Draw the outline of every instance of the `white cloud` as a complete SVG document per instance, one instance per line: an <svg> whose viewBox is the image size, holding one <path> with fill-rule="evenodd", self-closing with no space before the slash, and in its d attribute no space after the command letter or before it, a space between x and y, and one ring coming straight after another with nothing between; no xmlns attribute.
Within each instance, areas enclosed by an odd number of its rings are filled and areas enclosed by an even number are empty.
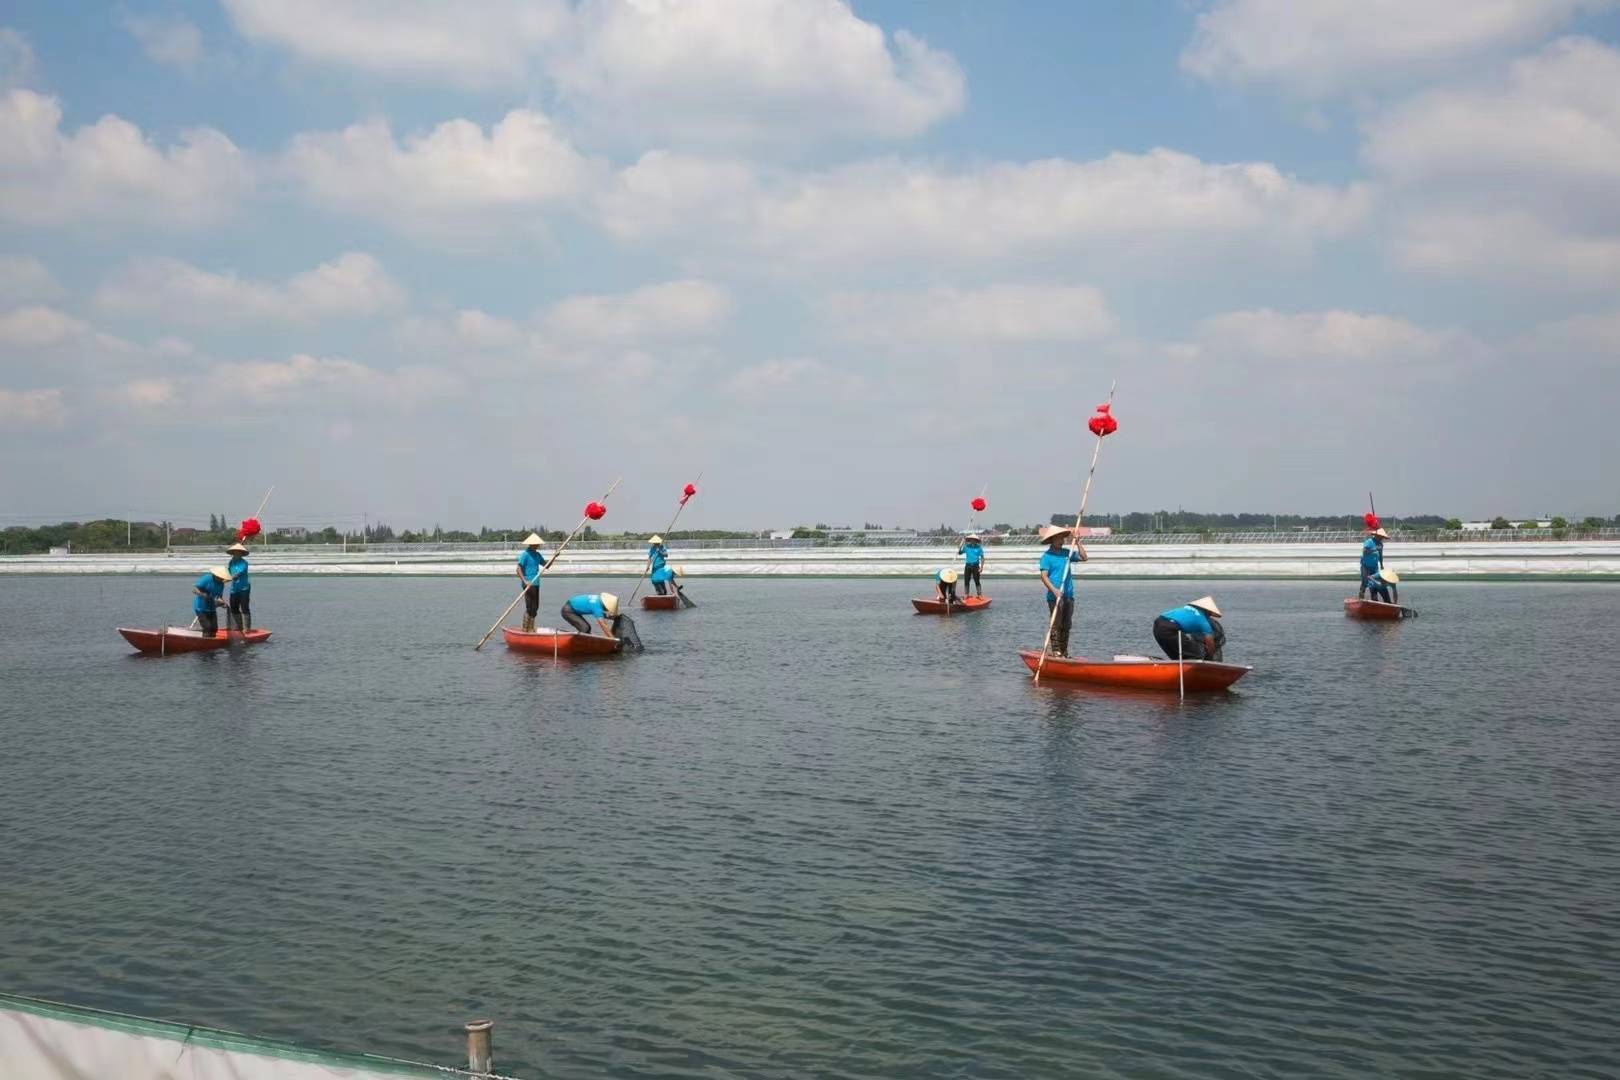
<svg viewBox="0 0 1620 1080"><path fill-rule="evenodd" d="M561 300L545 312L540 323L549 335L572 343L649 342L698 336L712 332L729 319L735 305L726 289L703 280L682 280L639 288L625 294L577 296Z"/></svg>
<svg viewBox="0 0 1620 1080"><path fill-rule="evenodd" d="M1386 368L1407 361L1437 357L1448 346L1449 335L1433 332L1396 317L1339 310L1290 314L1267 309L1227 312L1202 322L1192 351L1179 350L1182 359L1209 357L1298 365L1375 363Z"/></svg>
<svg viewBox="0 0 1620 1080"><path fill-rule="evenodd" d="M33 256L0 254L0 305L11 305L34 300L49 300L60 296L63 290L46 266Z"/></svg>
<svg viewBox="0 0 1620 1080"><path fill-rule="evenodd" d="M0 387L0 422L7 424L42 426L52 426L60 424L63 418L62 390L55 389L12 390Z"/></svg>
<svg viewBox="0 0 1620 1080"><path fill-rule="evenodd" d="M550 55L549 68L566 99L588 118L619 132L696 143L770 142L799 144L819 136L895 138L915 135L962 109L966 83L955 59L902 30L889 39L882 27L859 19L844 0L584 0L567 36Z"/></svg>
<svg viewBox="0 0 1620 1080"><path fill-rule="evenodd" d="M1021 163L998 163L957 172L886 158L807 175L745 176L735 163L706 164L699 159L667 154L649 155L622 173L598 204L604 225L622 237L667 236L688 247L721 245L799 262L855 262L942 258L993 259L1068 252L1106 243L1121 245L1107 254L1119 259L1158 243L1196 239L1203 250L1222 238L1295 246L1345 232L1359 222L1369 201L1364 188L1306 184L1265 163L1211 164L1172 150L1159 149L1143 154L1116 153L1087 163L1055 159ZM726 191L721 199L704 187L703 177L718 174Z"/></svg>
<svg viewBox="0 0 1620 1080"><path fill-rule="evenodd" d="M752 402L789 395L801 401L807 390L835 397L844 397L862 393L865 385L863 378L836 371L818 360L809 358L778 358L741 369L728 378L722 386L723 393Z"/></svg>
<svg viewBox="0 0 1620 1080"><path fill-rule="evenodd" d="M287 402L294 399L348 406L359 404L407 409L460 392L464 388L456 376L440 368L413 365L387 373L345 358L318 357L298 353L284 361L245 361L216 364L190 388L204 401L226 401L258 407Z"/></svg>
<svg viewBox="0 0 1620 1080"><path fill-rule="evenodd" d="M1535 328L1518 343L1520 350L1538 361L1553 357L1563 357L1574 354L1601 359L1610 372L1620 371L1620 320L1620 309L1597 313L1581 315L1544 324Z"/></svg>
<svg viewBox="0 0 1620 1080"><path fill-rule="evenodd" d="M11 348L30 349L48 348L81 338L91 332L87 324L50 307L35 305L0 313L0 344Z"/></svg>
<svg viewBox="0 0 1620 1080"><path fill-rule="evenodd" d="M576 197L591 183L593 168L546 116L530 109L512 110L486 134L476 123L463 119L448 121L427 132L396 140L387 122L379 119L357 124L338 132L300 134L292 140L284 158L284 166L312 201L342 211L374 217L402 230L480 219L484 227L494 227L493 212L533 210Z"/></svg>
<svg viewBox="0 0 1620 1080"><path fill-rule="evenodd" d="M1462 276L1506 282L1522 286L1583 287L1612 290L1620 279L1620 235L1577 232L1561 228L1527 212L1444 210L1428 214L1414 214L1401 225L1396 241L1398 258L1405 267L1429 273Z"/></svg>
<svg viewBox="0 0 1620 1080"><path fill-rule="evenodd" d="M105 310L190 323L215 324L248 321L302 323L324 319L366 316L395 308L405 301L405 291L372 255L352 251L279 284L240 278L233 274L214 274L179 260L164 258L135 259L97 291L96 303Z"/></svg>
<svg viewBox="0 0 1620 1080"><path fill-rule="evenodd" d="M1447 65L1535 42L1578 16L1616 6L1613 0L1280 0L1217 0L1212 9L1199 16L1195 36L1181 56L1181 68L1203 79L1274 84L1311 98L1361 90L1443 71Z"/></svg>
<svg viewBox="0 0 1620 1080"><path fill-rule="evenodd" d="M0 91L6 90L29 83L35 77L36 59L28 40L20 33L10 28L0 26Z"/></svg>
<svg viewBox="0 0 1620 1080"><path fill-rule="evenodd" d="M124 13L123 26L137 41L148 58L157 63L187 70L194 69L202 57L203 43L201 32L194 24L183 18Z"/></svg>
<svg viewBox="0 0 1620 1080"><path fill-rule="evenodd" d="M1109 333L1115 324L1103 293L1091 286L998 284L974 289L942 288L904 292L848 292L831 295L824 306L824 315L834 333L847 338L901 344L1014 344L1095 340Z"/></svg>
<svg viewBox="0 0 1620 1080"><path fill-rule="evenodd" d="M247 39L279 45L307 59L408 79L430 79L473 88L521 86L538 47L558 34L568 17L566 4L549 0L467 0L452 4L431 0L224 0L224 5L238 31Z"/></svg>
<svg viewBox="0 0 1620 1080"><path fill-rule="evenodd" d="M176 144L161 148L150 143L137 126L111 114L68 135L59 128L63 112L57 99L18 88L0 98L0 218L26 224L54 224L100 218L132 224L201 225L221 218L252 185L252 175L243 154L225 135L207 127L183 132Z"/></svg>

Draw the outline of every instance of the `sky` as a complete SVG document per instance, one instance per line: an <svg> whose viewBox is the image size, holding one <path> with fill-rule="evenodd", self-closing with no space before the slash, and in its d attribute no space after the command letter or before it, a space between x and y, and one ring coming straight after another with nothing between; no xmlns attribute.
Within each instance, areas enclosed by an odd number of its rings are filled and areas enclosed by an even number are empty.
<svg viewBox="0 0 1620 1080"><path fill-rule="evenodd" d="M193 523L248 514L273 483L266 525L567 526L618 477L605 526L661 528L686 482L704 477L682 527L759 529L805 523L960 524L987 485L991 520L1023 524L1077 508L1094 443L1084 423L1115 382L1119 430L1104 443L1088 513L1157 509L1360 514L1370 489L1382 514L1612 516L1620 502L1620 0L1164 0L987 4L963 0L134 0L98 5L21 0L0 6L0 525L108 516Z"/></svg>

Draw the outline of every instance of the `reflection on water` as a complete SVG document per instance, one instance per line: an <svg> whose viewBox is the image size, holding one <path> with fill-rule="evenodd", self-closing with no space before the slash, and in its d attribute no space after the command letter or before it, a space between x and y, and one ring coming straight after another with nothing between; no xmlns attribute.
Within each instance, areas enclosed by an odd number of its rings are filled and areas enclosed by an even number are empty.
<svg viewBox="0 0 1620 1080"><path fill-rule="evenodd" d="M544 1076L1361 1076L1394 1073L1495 1077L1613 1075L1620 867L1615 668L1588 661L1591 627L1608 624L1616 594L1600 586L1410 586L1423 619L1384 625L1344 619L1340 584L1221 584L1231 659L1257 668L1228 695L1164 696L1033 683L1014 650L1039 645L1046 612L1035 587L992 580L993 608L950 620L912 614L910 581L707 581L699 609L637 617L647 653L579 663L470 647L509 598L504 580L267 580L254 592L257 621L277 632L267 646L151 661L130 661L113 625L154 625L184 609L184 579L121 578L63 591L58 580L0 578L0 810L9 849L0 889L7 989L328 1044L451 1062L459 1020L492 1014L504 1069ZM1151 615L1187 598L1185 583L1085 583L1075 645L1097 654L1152 652Z"/></svg>

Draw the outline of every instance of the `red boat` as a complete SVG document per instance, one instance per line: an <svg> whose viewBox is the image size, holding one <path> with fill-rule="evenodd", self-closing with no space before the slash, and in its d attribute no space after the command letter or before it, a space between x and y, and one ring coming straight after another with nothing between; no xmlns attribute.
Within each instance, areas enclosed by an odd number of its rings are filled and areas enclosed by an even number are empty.
<svg viewBox="0 0 1620 1080"><path fill-rule="evenodd" d="M1343 602L1344 611L1348 617L1365 620L1393 621L1417 616L1417 610L1386 602L1351 598L1346 598Z"/></svg>
<svg viewBox="0 0 1620 1080"><path fill-rule="evenodd" d="M950 615L956 613L978 611L988 607L992 600L981 596L964 597L953 604L949 604L936 598L913 598L912 602L918 614Z"/></svg>
<svg viewBox="0 0 1620 1080"><path fill-rule="evenodd" d="M265 642L271 635L271 631L258 629L240 633L220 629L210 636L198 630L183 628L166 628L155 630L119 627L118 632L140 653L162 655L206 651L225 648L233 644L255 644Z"/></svg>
<svg viewBox="0 0 1620 1080"><path fill-rule="evenodd" d="M586 657L612 654L618 649L618 638L604 634L581 634L574 631L543 628L528 632L509 626L503 626L502 630L507 646L516 651L562 657Z"/></svg>
<svg viewBox="0 0 1620 1080"><path fill-rule="evenodd" d="M666 595L650 594L642 597L642 607L647 610L677 610L679 606L679 598L677 594L671 593Z"/></svg>
<svg viewBox="0 0 1620 1080"><path fill-rule="evenodd" d="M1048 655L1041 669L1041 677L1117 688L1175 692L1184 684L1184 690L1201 692L1227 689L1251 670L1249 666L1210 661L1184 661L1158 660L1146 657L1116 657L1111 660L1091 660L1083 658L1061 658ZM1019 655L1033 673L1040 665L1041 653L1037 650L1021 650ZM1184 677L1178 674L1178 668L1184 668Z"/></svg>

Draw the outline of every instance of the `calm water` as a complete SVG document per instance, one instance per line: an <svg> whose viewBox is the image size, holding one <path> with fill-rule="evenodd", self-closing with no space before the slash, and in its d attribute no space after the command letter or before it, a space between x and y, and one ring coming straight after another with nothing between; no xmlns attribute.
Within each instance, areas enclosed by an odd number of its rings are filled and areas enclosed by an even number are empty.
<svg viewBox="0 0 1620 1080"><path fill-rule="evenodd" d="M1217 584L1234 659L1258 666L1232 695L1187 702L1033 687L1012 650L1039 641L1043 609L1031 584L992 581L992 610L947 621L911 615L908 582L695 581L696 611L637 616L646 653L573 666L469 648L509 598L505 581L262 579L256 592L257 622L278 632L271 644L235 654L133 659L112 628L187 619L184 578L0 579L0 988L333 1046L453 1063L461 1019L492 1015L503 1070L535 1076L1613 1077L1620 1072L1620 672L1609 658L1620 589L1569 585L1411 585L1402 592L1424 617L1384 627L1345 621L1336 584ZM1205 589L1189 582L1087 585L1076 639L1088 652L1148 651L1152 615ZM552 584L546 613L566 594L613 583Z"/></svg>

